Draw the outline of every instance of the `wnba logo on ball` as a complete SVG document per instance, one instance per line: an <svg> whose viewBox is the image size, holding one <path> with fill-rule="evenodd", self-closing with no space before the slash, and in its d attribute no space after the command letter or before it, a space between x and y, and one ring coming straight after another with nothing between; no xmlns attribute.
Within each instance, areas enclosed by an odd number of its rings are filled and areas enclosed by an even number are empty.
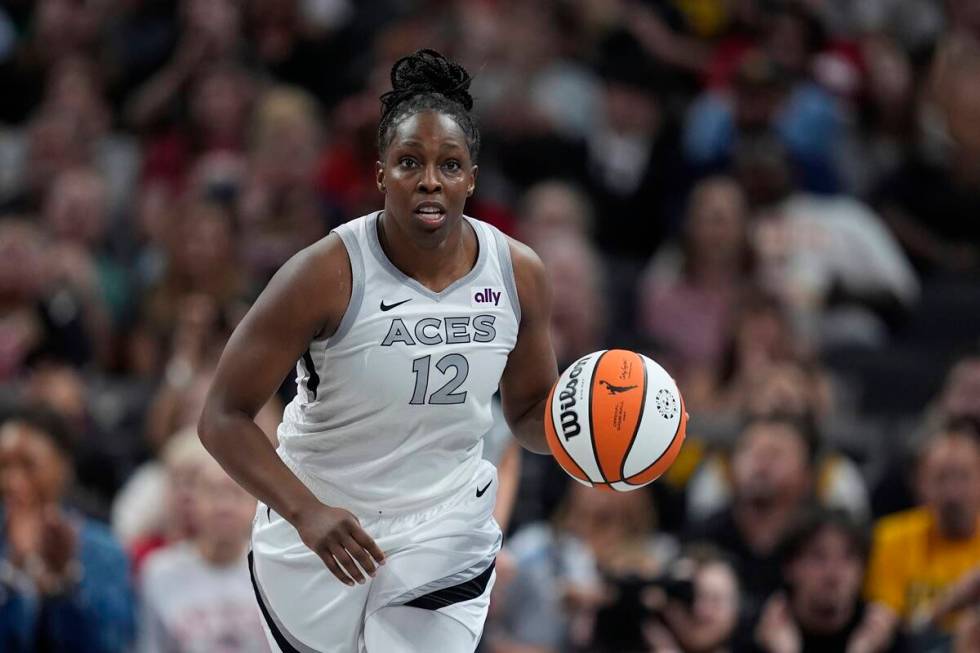
<svg viewBox="0 0 980 653"><path fill-rule="evenodd" d="M575 364L569 375L569 379L564 388L559 394L560 408L561 406L560 420L564 437L566 441L580 433L581 429L578 418L578 412L573 410L576 405L575 395L579 382L578 378L581 374L583 368L588 361L590 357L584 357Z"/></svg>
<svg viewBox="0 0 980 653"><path fill-rule="evenodd" d="M657 394L655 400L656 407L660 415L666 419L673 419L677 412L677 401L673 394L668 389L661 389Z"/></svg>

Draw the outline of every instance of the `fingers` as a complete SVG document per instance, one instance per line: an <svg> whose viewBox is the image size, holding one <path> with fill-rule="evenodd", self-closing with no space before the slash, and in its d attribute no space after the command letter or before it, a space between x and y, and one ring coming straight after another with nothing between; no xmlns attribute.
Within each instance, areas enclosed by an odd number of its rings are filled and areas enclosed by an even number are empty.
<svg viewBox="0 0 980 653"><path fill-rule="evenodd" d="M365 533L358 523L350 531L350 535L356 543L360 545L379 565L385 564L385 557L382 550L366 532Z"/></svg>
<svg viewBox="0 0 980 653"><path fill-rule="evenodd" d="M343 539L343 544L350 556L353 557L363 570L373 577L376 572L376 566L369 553L350 536Z"/></svg>
<svg viewBox="0 0 980 653"><path fill-rule="evenodd" d="M332 554L328 549L319 553L321 559L333 575L344 584L348 586L353 586L354 582L350 578L341 568Z"/></svg>
<svg viewBox="0 0 980 653"><path fill-rule="evenodd" d="M332 547L331 550L335 558L341 566L353 580L360 584L366 583L366 578L358 567L351 556L345 548L339 544Z"/></svg>

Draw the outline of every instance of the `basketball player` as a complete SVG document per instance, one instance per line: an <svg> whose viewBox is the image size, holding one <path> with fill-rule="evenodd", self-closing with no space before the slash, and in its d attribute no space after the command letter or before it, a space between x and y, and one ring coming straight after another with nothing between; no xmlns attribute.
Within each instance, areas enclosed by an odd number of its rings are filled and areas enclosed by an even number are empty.
<svg viewBox="0 0 980 653"><path fill-rule="evenodd" d="M271 645L285 652L334 652L473 651L482 632L502 533L491 516L496 489L496 469L481 459L482 435L491 428L491 398L500 386L504 413L515 436L531 451L547 453L542 421L547 395L558 374L549 334L549 291L544 268L534 252L488 225L463 215L464 202L475 190L479 142L466 70L436 52L423 50L397 61L391 72L393 90L383 95L376 184L384 196L384 209L347 223L285 263L235 331L222 355L199 427L204 444L234 478L260 500L253 528L250 569ZM252 420L295 362L299 393L284 413L277 451Z"/></svg>

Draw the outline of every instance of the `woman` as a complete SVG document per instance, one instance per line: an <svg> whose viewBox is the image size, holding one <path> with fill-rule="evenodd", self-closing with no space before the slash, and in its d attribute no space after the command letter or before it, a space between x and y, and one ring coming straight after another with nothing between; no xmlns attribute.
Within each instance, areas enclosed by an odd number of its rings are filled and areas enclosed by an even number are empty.
<svg viewBox="0 0 980 653"><path fill-rule="evenodd" d="M542 424L545 402L558 373L549 335L549 294L544 267L531 250L461 212L476 183L479 134L469 111L472 106L467 72L435 51L423 50L397 61L392 69L393 90L383 95L376 183L385 197L384 210L350 222L295 256L279 271L231 337L220 362L200 424L201 441L233 477L260 500L253 530L252 574L271 642L283 651L473 651L483 628L501 533L492 517L496 471L481 459L481 437L491 426L490 400L500 385L504 413L515 436L531 451L547 453ZM252 419L297 360L298 395L285 411L277 452Z"/></svg>

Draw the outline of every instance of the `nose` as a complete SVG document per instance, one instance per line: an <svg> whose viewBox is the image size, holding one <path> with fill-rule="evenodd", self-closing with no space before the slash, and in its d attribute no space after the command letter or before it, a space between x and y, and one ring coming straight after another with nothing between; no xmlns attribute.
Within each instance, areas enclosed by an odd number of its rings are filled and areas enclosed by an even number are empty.
<svg viewBox="0 0 980 653"><path fill-rule="evenodd" d="M439 178L437 169L435 165L430 164L424 167L423 171L418 183L417 190L427 194L436 193L441 191L441 182Z"/></svg>

